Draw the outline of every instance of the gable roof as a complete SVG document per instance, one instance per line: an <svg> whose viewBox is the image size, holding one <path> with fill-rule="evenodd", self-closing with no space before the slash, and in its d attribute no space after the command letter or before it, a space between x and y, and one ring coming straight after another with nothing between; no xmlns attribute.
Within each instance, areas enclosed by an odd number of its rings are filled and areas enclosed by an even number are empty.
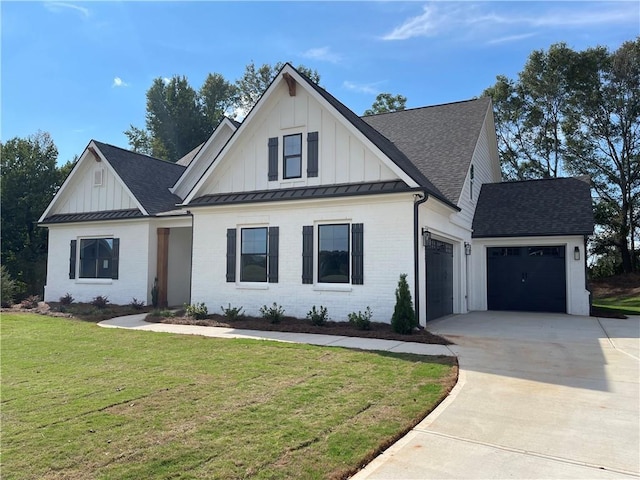
<svg viewBox="0 0 640 480"><path fill-rule="evenodd" d="M589 235L593 233L594 222L590 186L586 178L559 178L551 179L483 184L480 192L473 222L473 238L494 237L577 235Z"/></svg>
<svg viewBox="0 0 640 480"><path fill-rule="evenodd" d="M181 199L169 191L185 170L184 166L179 165L93 140L93 142L121 179L144 208L150 216L158 213L175 209L176 204L180 203Z"/></svg>
<svg viewBox="0 0 640 480"><path fill-rule="evenodd" d="M487 97L478 99L361 117L365 122L390 140L409 160L450 202L457 204L460 197L478 139L488 112L491 107L491 100Z"/></svg>

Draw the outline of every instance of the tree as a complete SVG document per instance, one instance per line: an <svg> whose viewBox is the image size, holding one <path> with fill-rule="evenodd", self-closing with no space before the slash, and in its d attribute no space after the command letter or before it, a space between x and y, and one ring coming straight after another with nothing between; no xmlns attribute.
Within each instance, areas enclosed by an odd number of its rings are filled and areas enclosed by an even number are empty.
<svg viewBox="0 0 640 480"><path fill-rule="evenodd" d="M363 115L371 115L405 110L407 98L399 94L394 96L389 93L379 93L377 96L371 108L366 110Z"/></svg>
<svg viewBox="0 0 640 480"><path fill-rule="evenodd" d="M14 138L0 145L0 162L2 170L1 185L1 199L2 209L0 213L2 235L1 254L1 261L11 277L17 281L24 295L42 295L46 277L47 233L46 229L38 227L36 223L62 182L60 173L56 166L58 152L49 134L40 131L26 138Z"/></svg>
<svg viewBox="0 0 640 480"><path fill-rule="evenodd" d="M418 325L408 284L406 280L407 274L401 274L395 294L396 296L396 302L391 321L392 328L396 333L405 334L410 334L413 330Z"/></svg>
<svg viewBox="0 0 640 480"><path fill-rule="evenodd" d="M595 214L603 230L599 240L602 248L612 244L618 249L624 273L639 269L635 253L635 242L638 229L637 213L640 206L640 37L634 41L624 42L617 51L611 53L604 47L588 49L580 54L571 85L571 92L563 128L566 139L565 167L568 172L578 175L589 175L599 198Z"/></svg>
<svg viewBox="0 0 640 480"><path fill-rule="evenodd" d="M245 71L242 77L236 81L236 85L239 96L237 106L244 117L247 114L259 99L269 86L277 74L285 64L284 62L278 62L274 65L264 64L257 68L252 60L245 68ZM316 70L313 70L303 65L299 65L296 70L311 80L314 84L319 84L320 76Z"/></svg>
<svg viewBox="0 0 640 480"><path fill-rule="evenodd" d="M212 74L210 73L205 80L199 92L199 98L202 108L206 128L209 132L209 135L222 120L225 115L232 115L237 104L238 100L238 94L237 87L225 80L223 76L216 73Z"/></svg>

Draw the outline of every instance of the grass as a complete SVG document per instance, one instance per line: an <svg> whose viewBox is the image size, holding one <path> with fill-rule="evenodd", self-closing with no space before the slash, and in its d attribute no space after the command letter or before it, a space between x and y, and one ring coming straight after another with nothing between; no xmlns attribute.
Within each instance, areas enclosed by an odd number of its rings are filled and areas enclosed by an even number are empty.
<svg viewBox="0 0 640 480"><path fill-rule="evenodd" d="M593 300L593 305L601 309L614 313L618 313L626 315L640 315L640 296L626 296L614 296L602 298L597 298Z"/></svg>
<svg viewBox="0 0 640 480"><path fill-rule="evenodd" d="M75 479L328 478L343 478L356 470L423 418L449 392L458 371L452 358L369 352L262 341L218 339L101 328L78 320L27 314L2 314L1 320L2 352L2 475L8 479Z"/></svg>

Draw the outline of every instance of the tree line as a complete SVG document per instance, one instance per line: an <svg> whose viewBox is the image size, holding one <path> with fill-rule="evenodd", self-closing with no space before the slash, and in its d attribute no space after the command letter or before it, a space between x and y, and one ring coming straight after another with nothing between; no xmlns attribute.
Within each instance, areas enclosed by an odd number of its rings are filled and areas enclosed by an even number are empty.
<svg viewBox="0 0 640 480"><path fill-rule="evenodd" d="M602 46L575 52L563 42L531 53L522 70L514 80L501 75L481 94L492 98L503 178L509 181L575 175L589 175L595 192L594 209L597 227L591 247L598 259L591 272L601 276L640 270L640 42L639 38L624 43L613 52ZM217 72L209 74L199 89L192 88L186 77L177 75L169 79L156 78L146 93L145 127L130 126L126 133L131 150L174 162L208 138L225 115L236 118L245 116L268 87L284 63L256 65L251 61L240 79L230 82ZM42 294L46 276L47 230L36 226L36 222L72 168L73 161L57 167L57 150L49 134L38 132L26 138L15 138L0 144L1 178L1 258L4 282L6 274L18 282L20 295ZM364 115L405 110L407 97L381 93ZM320 82L319 72L299 64L298 70L316 84Z"/></svg>

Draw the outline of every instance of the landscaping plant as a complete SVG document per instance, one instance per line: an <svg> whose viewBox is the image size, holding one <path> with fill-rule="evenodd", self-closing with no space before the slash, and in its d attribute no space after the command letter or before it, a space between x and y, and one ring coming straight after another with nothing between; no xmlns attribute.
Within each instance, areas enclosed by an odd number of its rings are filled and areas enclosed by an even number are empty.
<svg viewBox="0 0 640 480"><path fill-rule="evenodd" d="M263 318L268 320L272 323L279 323L284 317L284 313L285 313L284 309L275 302L274 302L272 306L268 308L265 304L260 308L260 312Z"/></svg>
<svg viewBox="0 0 640 480"><path fill-rule="evenodd" d="M396 301L394 310L391 321L392 328L396 333L405 334L411 334L414 329L419 325L416 318L409 286L406 280L407 274L401 274L395 294L396 296Z"/></svg>
<svg viewBox="0 0 640 480"><path fill-rule="evenodd" d="M186 313L186 315L194 318L200 320L205 319L208 314L208 308L202 301L201 303L191 304L190 305L186 304L184 306Z"/></svg>
<svg viewBox="0 0 640 480"><path fill-rule="evenodd" d="M231 307L230 302L226 308L222 306L221 305L221 309L226 318L230 320L235 320L242 316L242 313L243 307Z"/></svg>
<svg viewBox="0 0 640 480"><path fill-rule="evenodd" d="M329 320L327 308L321 305L317 310L315 304L307 314L307 318L311 321L312 325L321 326L325 324Z"/></svg>
<svg viewBox="0 0 640 480"><path fill-rule="evenodd" d="M349 322L361 330L369 330L371 327L371 323L372 313L369 306L367 306L365 312L358 311L357 313L353 312L348 314L348 318Z"/></svg>

